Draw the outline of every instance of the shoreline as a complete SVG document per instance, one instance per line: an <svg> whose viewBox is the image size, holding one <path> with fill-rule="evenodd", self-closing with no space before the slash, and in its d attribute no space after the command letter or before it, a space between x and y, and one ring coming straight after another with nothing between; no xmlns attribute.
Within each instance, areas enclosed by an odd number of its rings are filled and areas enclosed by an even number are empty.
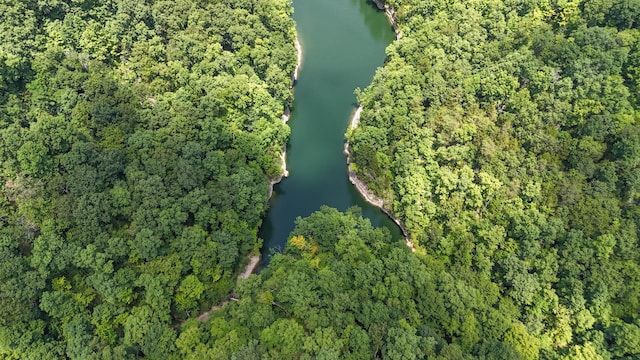
<svg viewBox="0 0 640 360"><path fill-rule="evenodd" d="M287 169L286 158L287 144L285 143L282 150L280 157L281 161L281 172L280 176L270 180L269 185L269 193L267 201L268 201L272 198L275 184L281 182L284 177L288 177L289 173ZM297 61L296 66L294 70L291 75L291 83L290 88L292 92L298 79L298 76L302 62L302 47L299 41L298 35L295 40L295 48L297 52ZM291 116L291 109L287 106L284 111L283 115L281 117L283 124L287 124Z"/></svg>
<svg viewBox="0 0 640 360"><path fill-rule="evenodd" d="M396 36L396 40L400 40L402 37L402 33L403 32L399 31L398 25L394 17L396 10L383 3L379 0L372 0L379 10L384 11L387 18L389 22L393 29Z"/></svg>
<svg viewBox="0 0 640 360"><path fill-rule="evenodd" d="M347 138L344 145L344 153L346 157L348 176L349 180L356 188L365 201L378 208L390 218L400 229L403 234L406 244L415 253L415 247L411 239L407 230L401 222L393 215L392 211L386 208L383 199L371 191L366 183L358 177L352 166L351 153L349 149L349 142ZM363 110L360 104L353 113L350 120L348 132L353 131L359 125L361 112Z"/></svg>
<svg viewBox="0 0 640 360"><path fill-rule="evenodd" d="M407 246L414 252L416 251L415 247L407 230L403 224L393 215L392 211L385 207L384 200L370 190L367 184L359 178L353 168L349 146L349 142L346 138L344 148L344 153L347 158L347 168L349 181L353 184L366 202L378 208L390 218L400 229L403 234ZM379 10L384 11L385 14L396 35L396 40L402 39L402 32L399 30L398 25L394 18L395 10L378 0L372 0ZM360 120L361 113L363 109L361 105L360 104L351 116L347 133L350 133L358 127Z"/></svg>
<svg viewBox="0 0 640 360"><path fill-rule="evenodd" d="M272 198L275 184L279 183L284 177L288 177L289 173L286 164L286 148L287 144L285 142L280 157L282 174L276 178L270 180L268 201ZM238 279L246 279L255 272L261 261L261 255L251 255L249 258L249 262L238 276ZM298 76L302 62L302 48L298 38L296 35L295 42L295 46L297 53L297 63L295 69L291 75L291 83L290 88L292 92L298 77ZM206 322L212 313L221 309L231 301L237 301L239 300L232 295L229 299L224 301L218 305L212 305L210 309L198 315L196 319L201 322ZM291 109L287 106L284 110L283 114L281 117L283 124L286 124L290 118L291 114ZM180 324L184 324L185 320Z"/></svg>

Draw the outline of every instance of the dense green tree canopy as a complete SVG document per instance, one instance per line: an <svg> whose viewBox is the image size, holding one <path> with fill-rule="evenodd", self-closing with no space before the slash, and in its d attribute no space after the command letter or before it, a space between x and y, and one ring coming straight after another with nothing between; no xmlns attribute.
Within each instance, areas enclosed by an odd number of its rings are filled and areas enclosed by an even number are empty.
<svg viewBox="0 0 640 360"><path fill-rule="evenodd" d="M522 358L627 358L637 356L638 296L640 274L639 229L640 93L638 73L640 42L638 19L640 3L632 1L553 0L511 1L451 1L387 0L387 6L393 7L402 37L387 49L388 59L369 87L358 94L363 108L360 126L349 133L357 174L384 200L387 207L404 223L419 252L431 266L446 268L451 283L479 278L488 283L481 293L494 288L498 297L492 305L510 320L501 331L492 330L491 338L509 344ZM460 343L464 352L487 358L486 349L497 349L497 343L485 343L473 349L468 339ZM438 330L439 335L455 329L454 321ZM485 327L490 319L481 315L477 323ZM463 311L475 311L466 304L462 304Z"/></svg>
<svg viewBox="0 0 640 360"><path fill-rule="evenodd" d="M348 132L355 169L406 227L416 247L415 252L363 219L355 208L344 214L327 207L298 222L285 248L262 273L233 284L247 254L261 247L257 234L266 206L269 180L280 175L280 153L289 131L279 117L291 102L290 75L295 66L294 31L289 0L203 1L7 1L0 5L0 319L0 358L15 359L369 359L616 359L640 357L640 209L640 3L636 0L388 0L402 37L387 49L387 60L366 90L356 92L363 109L359 127ZM202 322L194 319L213 304L226 304Z"/></svg>
<svg viewBox="0 0 640 360"><path fill-rule="evenodd" d="M413 254L403 242L392 243L387 229L375 229L354 209L344 214L326 207L306 218L298 220L284 253L275 256L267 269L241 282L235 291L239 301L228 304L204 325L194 321L185 324L177 342L184 358L232 358L281 359L286 358L365 359L379 357L393 359L434 358L455 359L476 349L489 358L510 358L519 346L531 346L528 341L531 336L517 319L502 311L497 288L485 278L454 279L442 268L432 267L422 258ZM513 338L498 339L496 335L511 334ZM211 335L205 340L204 335L194 337L196 333ZM479 291L489 284L489 291Z"/></svg>
<svg viewBox="0 0 640 360"><path fill-rule="evenodd" d="M120 359L138 357L165 359L175 355L176 323L227 297L239 268L247 255L261 246L256 234L266 207L269 180L280 175L280 152L289 134L280 117L291 101L290 76L295 67L294 30L289 1L215 1L32 1L10 0L0 4L0 170L2 192L0 242L0 357L21 359L68 358Z"/></svg>

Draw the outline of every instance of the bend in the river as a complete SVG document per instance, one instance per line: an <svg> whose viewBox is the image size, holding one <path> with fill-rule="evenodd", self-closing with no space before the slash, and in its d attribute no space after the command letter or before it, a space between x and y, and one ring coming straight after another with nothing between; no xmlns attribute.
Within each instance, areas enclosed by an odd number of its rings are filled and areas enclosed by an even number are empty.
<svg viewBox="0 0 640 360"><path fill-rule="evenodd" d="M290 120L291 134L287 148L287 166L290 176L275 186L268 213L259 234L263 241L263 266L268 264L270 249L282 250L297 217L306 217L324 205L344 210L354 205L360 207L364 215L375 225L388 227L394 238L402 238L400 230L381 210L365 202L348 178L343 150L344 136L351 115L355 108L354 88L365 88L371 81L377 67L383 65L386 47L394 39L395 35L385 15L369 0L294 0L294 17L300 42L303 49L303 63L296 85L294 102Z"/></svg>

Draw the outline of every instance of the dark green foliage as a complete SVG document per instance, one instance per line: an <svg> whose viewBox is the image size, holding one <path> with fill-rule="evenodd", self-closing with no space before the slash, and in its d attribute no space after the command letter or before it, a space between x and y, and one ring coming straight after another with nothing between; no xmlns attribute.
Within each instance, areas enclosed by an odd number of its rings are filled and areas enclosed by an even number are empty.
<svg viewBox="0 0 640 360"><path fill-rule="evenodd" d="M295 68L294 30L289 1L253 1L243 2L180 2L8 1L0 6L0 151L2 190L0 248L0 357L35 358L120 359L144 356L157 360L175 357L176 323L227 297L238 269L247 254L260 246L256 233L267 205L268 180L280 174L280 153L289 131L279 118L291 100L290 74Z"/></svg>

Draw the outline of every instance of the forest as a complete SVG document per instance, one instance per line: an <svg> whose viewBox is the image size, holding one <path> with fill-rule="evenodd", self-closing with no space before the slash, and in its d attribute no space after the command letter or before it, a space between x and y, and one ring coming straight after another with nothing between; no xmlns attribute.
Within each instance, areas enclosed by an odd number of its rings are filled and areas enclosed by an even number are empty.
<svg viewBox="0 0 640 360"><path fill-rule="evenodd" d="M280 152L290 133L279 117L292 102L291 74L296 65L295 31L290 0L175 1L8 0L0 3L0 300L0 359L524 359L640 359L640 11L639 0L386 0L402 36L387 49L387 59L367 88L354 91L363 109L359 126L348 131L354 169L407 229L416 251L364 219L356 207L343 213L327 207L297 222L286 247L261 273L235 281L248 256L262 247L257 233L268 205L269 182L280 175ZM227 302L204 322L195 319L204 309Z"/></svg>
<svg viewBox="0 0 640 360"><path fill-rule="evenodd" d="M280 153L290 131L280 118L292 99L290 76L296 65L295 32L290 2L274 0L221 1L112 1L9 0L0 2L0 190L0 359L121 359L134 358L167 359L175 355L179 323L228 297L239 269L262 244L256 235L267 205L270 180L280 175Z"/></svg>
<svg viewBox="0 0 640 360"><path fill-rule="evenodd" d="M455 283L460 301L451 301L442 322L429 327L448 342L459 346L464 353L486 358L515 358L511 355L486 355L485 350L494 340L510 343L522 359L603 359L640 357L640 278L638 233L640 221L640 1L563 0L457 1L387 0L386 5L394 9L402 38L387 49L387 61L368 88L356 92L363 108L360 126L348 134L358 175L367 182L406 227L420 257L430 268L444 271L438 278ZM502 328L495 328L489 311L500 309Z"/></svg>

